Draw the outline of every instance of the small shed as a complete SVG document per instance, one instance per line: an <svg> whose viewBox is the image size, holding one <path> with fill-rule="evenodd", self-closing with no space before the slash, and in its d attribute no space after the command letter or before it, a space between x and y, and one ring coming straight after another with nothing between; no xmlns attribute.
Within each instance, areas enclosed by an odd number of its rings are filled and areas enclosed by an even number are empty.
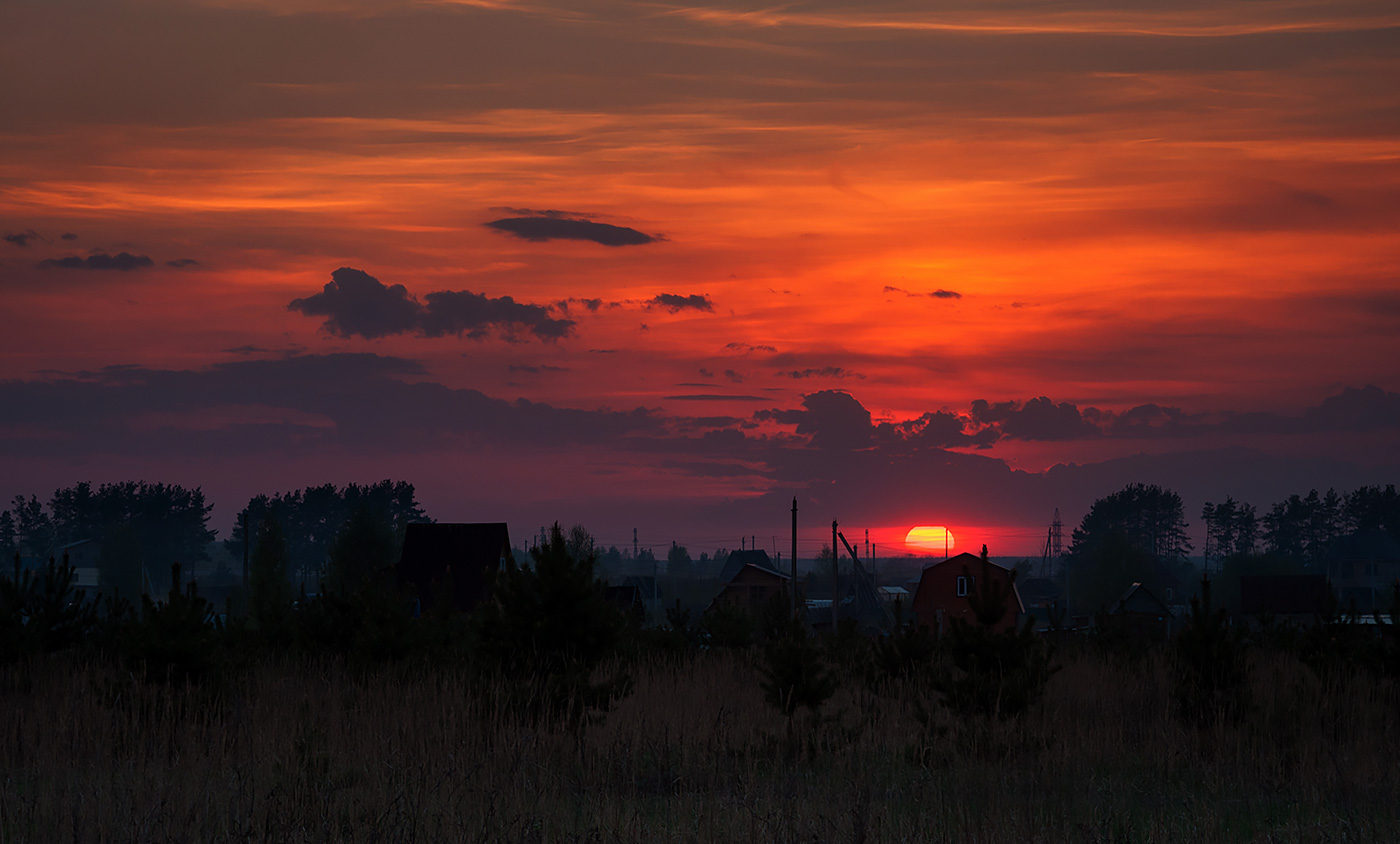
<svg viewBox="0 0 1400 844"><path fill-rule="evenodd" d="M489 594L490 584L511 551L507 525L503 523L426 523L407 525L402 553L396 571L399 582L413 585L422 608L426 610L444 594L451 596L453 608L463 612L470 611Z"/></svg>

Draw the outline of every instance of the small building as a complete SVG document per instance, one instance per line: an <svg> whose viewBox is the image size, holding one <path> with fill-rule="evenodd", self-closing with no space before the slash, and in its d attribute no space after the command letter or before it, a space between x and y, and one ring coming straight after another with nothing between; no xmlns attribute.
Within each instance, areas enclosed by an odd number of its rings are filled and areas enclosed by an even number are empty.
<svg viewBox="0 0 1400 844"><path fill-rule="evenodd" d="M618 609L628 621L639 626L646 620L647 604L643 597L641 590L635 585L615 585L604 587L604 599Z"/></svg>
<svg viewBox="0 0 1400 844"><path fill-rule="evenodd" d="M1388 613L1394 600L1393 585L1400 577L1400 540L1386 530L1376 528L1359 531L1336 541L1329 550L1326 558L1327 574L1335 590L1339 610L1368 613L1378 610Z"/></svg>
<svg viewBox="0 0 1400 844"><path fill-rule="evenodd" d="M1165 640L1175 632L1176 615L1168 605L1140 582L1133 582L1120 598L1110 613L1117 628L1123 633L1151 640Z"/></svg>
<svg viewBox="0 0 1400 844"><path fill-rule="evenodd" d="M790 576L753 563L748 563L737 571L711 603L709 607L724 606L740 609L757 616L768 603L780 597L784 600L790 600L789 593L791 586Z"/></svg>
<svg viewBox="0 0 1400 844"><path fill-rule="evenodd" d="M54 549L52 556L57 562L62 562L66 555L68 563L74 568L75 580L75 587L86 591L90 596L96 593L100 581L99 569L101 554L101 543L96 540L86 539L65 544Z"/></svg>
<svg viewBox="0 0 1400 844"><path fill-rule="evenodd" d="M977 623L969 598L975 594L983 578L991 578L1004 585L1008 595L1008 606L1005 615L993 628L998 631L1009 629L1016 625L1025 608L1015 584L1012 570L969 553L963 553L931 564L924 568L913 600L913 611L920 623L941 634L949 630L954 619L959 618L970 624Z"/></svg>
<svg viewBox="0 0 1400 844"><path fill-rule="evenodd" d="M751 549L731 552L720 572L718 578L722 583L729 583L749 564L778 574L782 574L773 563L767 552L761 549Z"/></svg>
<svg viewBox="0 0 1400 844"><path fill-rule="evenodd" d="M407 525L401 557L395 569L399 582L412 585L422 610L427 611L435 601L447 595L457 611L468 612L489 595L490 584L511 551L507 525L503 523L426 523Z"/></svg>

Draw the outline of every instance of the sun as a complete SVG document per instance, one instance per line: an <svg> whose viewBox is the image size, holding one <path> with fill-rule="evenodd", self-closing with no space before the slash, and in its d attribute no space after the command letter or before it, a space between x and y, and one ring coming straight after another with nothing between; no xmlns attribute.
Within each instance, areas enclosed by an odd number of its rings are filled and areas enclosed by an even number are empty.
<svg viewBox="0 0 1400 844"><path fill-rule="evenodd" d="M910 529L905 538L905 543L911 546L933 550L951 550L955 544L953 535L945 526L917 526Z"/></svg>

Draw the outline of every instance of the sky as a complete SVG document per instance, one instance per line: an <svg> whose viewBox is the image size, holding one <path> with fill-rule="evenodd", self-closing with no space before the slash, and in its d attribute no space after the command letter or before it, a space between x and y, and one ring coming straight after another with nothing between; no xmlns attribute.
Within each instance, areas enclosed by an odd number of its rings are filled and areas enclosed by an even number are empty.
<svg viewBox="0 0 1400 844"><path fill-rule="evenodd" d="M1038 554L1055 508L1073 528L1093 500L1139 480L1177 489L1197 535L1201 505L1229 495L1264 509L1290 493L1400 481L1400 12L1392 2L1065 2L719 3L324 0L7 0L0 43L0 399L0 494L48 494L73 482L143 479L202 487L222 536L248 496L328 482L410 480L431 515L442 521L507 521L517 542L553 521L586 524L605 544L688 545L696 554L751 538L786 553L792 498L798 498L802 554L814 553L835 520L895 552L910 525L950 525L959 545L998 554Z"/></svg>

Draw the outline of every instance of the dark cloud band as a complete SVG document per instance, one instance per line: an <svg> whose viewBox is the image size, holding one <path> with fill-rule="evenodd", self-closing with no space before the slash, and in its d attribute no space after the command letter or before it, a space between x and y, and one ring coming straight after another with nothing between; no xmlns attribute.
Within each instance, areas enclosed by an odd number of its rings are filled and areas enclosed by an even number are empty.
<svg viewBox="0 0 1400 844"><path fill-rule="evenodd" d="M287 307L304 315L325 317L324 327L332 334L344 337L359 336L369 339L414 332L430 337L453 335L481 339L494 332L512 336L518 332L529 333L542 340L555 340L568 336L576 323L572 320L552 318L545 306L517 302L510 296L495 298L468 291L439 291L426 294L426 304L420 303L402 284L385 285L376 278L358 269L343 267L332 272L332 278L318 294L292 300Z"/></svg>
<svg viewBox="0 0 1400 844"><path fill-rule="evenodd" d="M579 219L573 219L550 216L498 218L483 225L529 241L540 242L554 240L585 240L612 247L647 244L657 241L656 237L631 228Z"/></svg>

